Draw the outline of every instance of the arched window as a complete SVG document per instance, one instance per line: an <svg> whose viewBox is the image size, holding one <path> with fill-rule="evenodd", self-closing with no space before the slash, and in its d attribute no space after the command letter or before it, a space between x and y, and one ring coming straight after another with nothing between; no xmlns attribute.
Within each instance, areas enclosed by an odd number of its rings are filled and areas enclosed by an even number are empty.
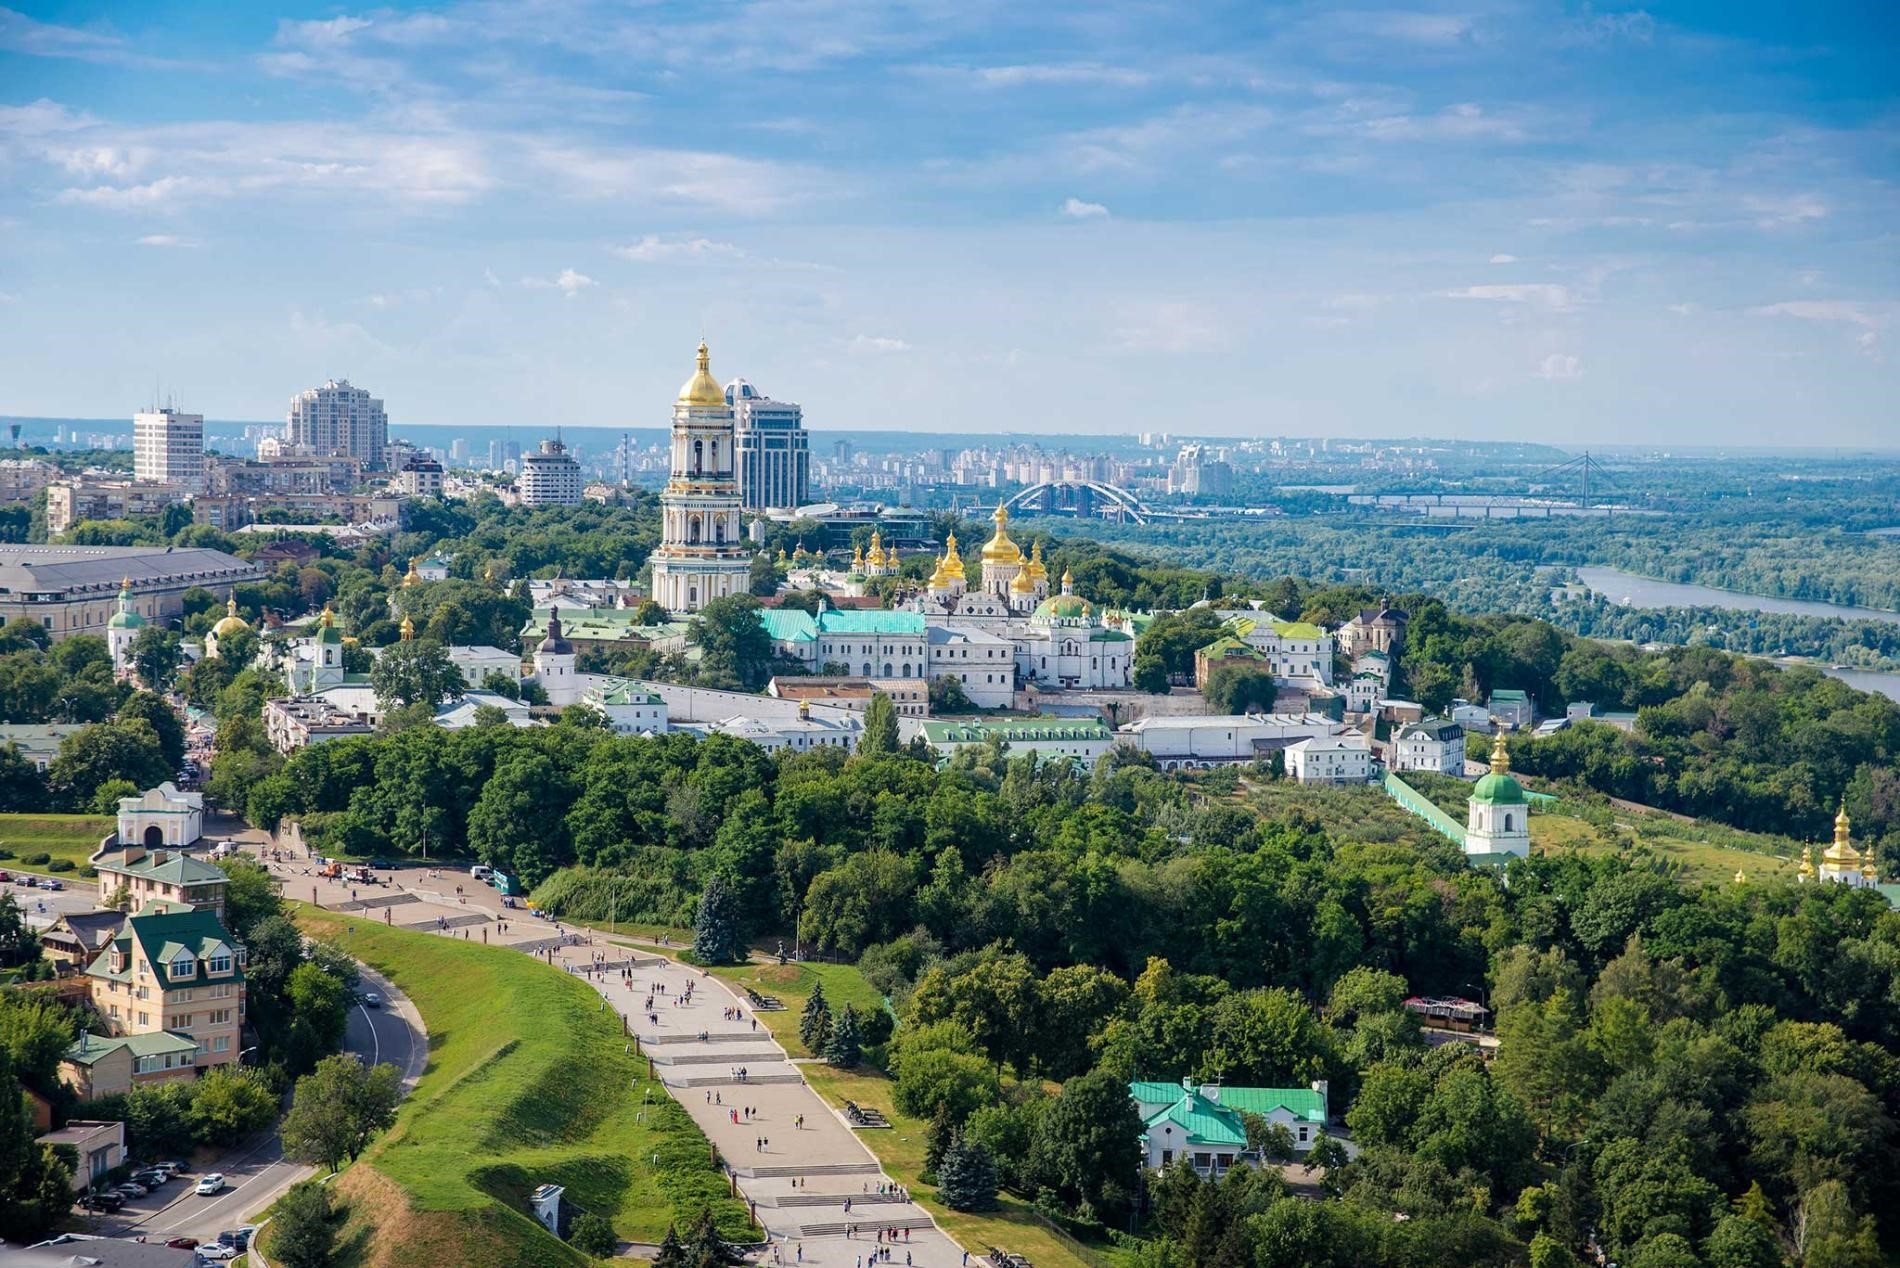
<svg viewBox="0 0 1900 1268"><path fill-rule="evenodd" d="M907 679L911 676L911 665L907 662L901 666L901 676Z"/></svg>
<svg viewBox="0 0 1900 1268"><path fill-rule="evenodd" d="M873 676L873 667L871 663L866 662L863 667L863 676L868 678Z"/></svg>
<svg viewBox="0 0 1900 1268"><path fill-rule="evenodd" d="M725 525L723 519L714 521L714 539L716 543L723 544L725 540L724 535L724 529Z"/></svg>
<svg viewBox="0 0 1900 1268"><path fill-rule="evenodd" d="M893 677L892 666L891 662L885 662L883 668L883 677L888 678Z"/></svg>
<svg viewBox="0 0 1900 1268"><path fill-rule="evenodd" d="M1507 812L1504 817L1503 827L1505 832L1511 832L1513 828L1513 815Z"/></svg>
<svg viewBox="0 0 1900 1268"><path fill-rule="evenodd" d="M689 544L697 544L700 539L700 521L698 515L689 517L688 530L688 538Z"/></svg>
<svg viewBox="0 0 1900 1268"><path fill-rule="evenodd" d="M696 439L693 443L693 463L692 474L697 475L701 474L704 442Z"/></svg>

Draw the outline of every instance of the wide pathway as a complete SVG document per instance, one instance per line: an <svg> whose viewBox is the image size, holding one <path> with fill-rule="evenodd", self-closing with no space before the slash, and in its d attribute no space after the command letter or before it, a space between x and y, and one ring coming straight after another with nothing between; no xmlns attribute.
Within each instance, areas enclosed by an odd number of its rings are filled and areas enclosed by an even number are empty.
<svg viewBox="0 0 1900 1268"><path fill-rule="evenodd" d="M409 866L378 874L381 885L352 885L315 876L313 861L300 857L269 861L287 896L358 916L468 941L510 946L586 978L628 1022L659 1077L713 1143L774 1244L763 1260L831 1268L870 1268L874 1261L917 1268L964 1268L964 1250L936 1227L926 1211L888 1191L895 1186L854 1130L816 1093L744 999L721 979L600 935L582 935L520 909L505 909L494 889L455 870ZM878 1240L879 1229L897 1229L896 1240Z"/></svg>

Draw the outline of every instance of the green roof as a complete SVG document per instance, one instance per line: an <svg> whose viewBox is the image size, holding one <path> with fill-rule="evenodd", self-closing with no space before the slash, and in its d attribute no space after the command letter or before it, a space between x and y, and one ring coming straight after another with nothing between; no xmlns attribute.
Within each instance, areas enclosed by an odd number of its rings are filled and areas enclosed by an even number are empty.
<svg viewBox="0 0 1900 1268"><path fill-rule="evenodd" d="M1214 1094L1221 1108L1265 1115L1277 1109L1283 1109L1307 1121L1324 1124L1326 1116L1325 1097L1311 1088L1266 1088L1222 1087Z"/></svg>
<svg viewBox="0 0 1900 1268"><path fill-rule="evenodd" d="M1085 600L1072 594L1058 594L1046 598L1037 606L1032 614L1032 619L1048 620L1057 619L1083 620L1089 613L1089 607Z"/></svg>
<svg viewBox="0 0 1900 1268"><path fill-rule="evenodd" d="M1172 1103L1179 1100L1187 1090L1181 1083L1161 1081L1135 1081L1130 1084L1130 1093L1133 1099L1146 1103Z"/></svg>
<svg viewBox="0 0 1900 1268"><path fill-rule="evenodd" d="M1527 804L1527 797L1522 787L1515 778L1508 774L1489 773L1478 780L1470 797L1471 802L1494 805L1516 805Z"/></svg>
<svg viewBox="0 0 1900 1268"><path fill-rule="evenodd" d="M1299 621L1286 621L1268 617L1264 622L1245 617L1236 617L1228 622L1228 627L1243 638L1264 624L1272 628L1279 637L1289 639L1320 639L1324 631L1314 623Z"/></svg>
<svg viewBox="0 0 1900 1268"><path fill-rule="evenodd" d="M195 1041L167 1031L162 1030L115 1037L101 1036L84 1032L65 1052L63 1059L75 1064L89 1066L120 1049L128 1049L135 1058L196 1051L197 1045Z"/></svg>
<svg viewBox="0 0 1900 1268"><path fill-rule="evenodd" d="M841 610L828 608L819 614L817 621L819 632L831 634L901 634L922 636L926 629L923 614L916 612L877 609L867 610Z"/></svg>
<svg viewBox="0 0 1900 1268"><path fill-rule="evenodd" d="M98 871L146 878L157 882L174 885L225 882L229 878L217 867L173 850L146 851L144 856L129 863L124 861L123 852L104 855L95 866ZM162 863L153 861L159 853L167 856Z"/></svg>
<svg viewBox="0 0 1900 1268"><path fill-rule="evenodd" d="M1220 1106L1198 1093L1184 1090L1179 1100L1148 1117L1144 1123L1150 1128L1162 1123L1170 1123L1181 1128L1186 1133L1186 1144L1225 1145L1244 1148L1247 1144L1244 1125L1236 1111Z"/></svg>
<svg viewBox="0 0 1900 1268"><path fill-rule="evenodd" d="M635 618L636 609L559 609L563 635L570 641L609 642L652 641L683 635L689 627L686 622L671 621L656 625L640 625ZM549 613L555 609L537 608L522 629L520 636L524 647L531 647L545 638Z"/></svg>
<svg viewBox="0 0 1900 1268"><path fill-rule="evenodd" d="M619 679L601 689L600 703L604 705L655 705L664 703L664 698L650 688L630 680Z"/></svg>
<svg viewBox="0 0 1900 1268"><path fill-rule="evenodd" d="M219 944L231 949L234 956L232 975L215 980L236 982L244 980L242 971L235 962L235 941L213 911L201 909L162 911L150 910L128 918L120 932L88 969L89 975L124 980L107 967L116 949L130 950L130 942L136 938L161 991L177 985L200 985L209 980L198 975L174 984L169 975L169 964L182 952L189 952L194 958L205 959Z"/></svg>
<svg viewBox="0 0 1900 1268"><path fill-rule="evenodd" d="M1496 689L1491 692L1490 699L1494 701L1517 702L1524 702L1528 699L1526 691L1516 689Z"/></svg>
<svg viewBox="0 0 1900 1268"><path fill-rule="evenodd" d="M1109 739L1112 735L1105 722L1098 718L1069 718L1040 717L1014 720L926 721L920 726L925 739L932 744L984 743L994 736L1010 743L1020 742Z"/></svg>
<svg viewBox="0 0 1900 1268"><path fill-rule="evenodd" d="M1221 638L1200 649L1198 654L1209 660L1243 658L1258 660L1266 659L1265 653L1237 637L1230 635Z"/></svg>
<svg viewBox="0 0 1900 1268"><path fill-rule="evenodd" d="M761 622L770 638L776 642L815 642L817 635L817 625L811 614L801 609L793 608L761 609L759 614Z"/></svg>

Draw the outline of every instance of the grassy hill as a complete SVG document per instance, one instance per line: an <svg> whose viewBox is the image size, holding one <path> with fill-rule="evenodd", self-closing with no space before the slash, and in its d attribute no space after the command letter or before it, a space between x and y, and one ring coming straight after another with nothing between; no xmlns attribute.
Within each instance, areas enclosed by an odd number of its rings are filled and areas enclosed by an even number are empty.
<svg viewBox="0 0 1900 1268"><path fill-rule="evenodd" d="M1559 808L1579 813L1534 813L1530 819L1533 849L1548 856L1573 851L1589 854L1622 854L1660 859L1675 868L1683 879L1693 882L1731 883L1739 870L1751 881L1796 880L1800 845L1789 839L1747 832L1698 820L1688 823L1660 814L1606 813L1561 802Z"/></svg>
<svg viewBox="0 0 1900 1268"><path fill-rule="evenodd" d="M706 1138L658 1083L645 1078L645 1060L627 1052L617 1015L600 1009L600 996L582 981L519 953L304 909L296 917L306 932L331 939L388 977L416 1003L429 1032L430 1062L391 1130L336 1182L351 1207L340 1263L382 1266L476 1264L500 1268L581 1265L593 1262L553 1239L525 1213L525 1197L539 1183L563 1184L572 1202L608 1217L625 1240L658 1242L668 1226L710 1204L729 1235L745 1235L746 1215L711 1164Z"/></svg>
<svg viewBox="0 0 1900 1268"><path fill-rule="evenodd" d="M0 848L10 852L11 857L0 857L0 868L45 872L49 870L45 864L23 864L21 860L44 852L54 861L69 861L75 870L84 866L105 835L115 830L117 821L107 816L76 814L0 814Z"/></svg>

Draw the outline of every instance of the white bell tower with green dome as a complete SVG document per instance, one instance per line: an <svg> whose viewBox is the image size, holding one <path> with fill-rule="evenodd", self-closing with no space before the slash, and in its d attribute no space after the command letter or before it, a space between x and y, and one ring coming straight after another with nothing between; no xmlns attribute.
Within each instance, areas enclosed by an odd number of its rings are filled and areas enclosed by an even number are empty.
<svg viewBox="0 0 1900 1268"><path fill-rule="evenodd" d="M1530 846L1528 798L1519 782L1510 775L1510 763L1504 737L1500 730L1495 740L1489 773L1479 780L1470 795L1465 850L1468 857L1511 855L1526 858Z"/></svg>

